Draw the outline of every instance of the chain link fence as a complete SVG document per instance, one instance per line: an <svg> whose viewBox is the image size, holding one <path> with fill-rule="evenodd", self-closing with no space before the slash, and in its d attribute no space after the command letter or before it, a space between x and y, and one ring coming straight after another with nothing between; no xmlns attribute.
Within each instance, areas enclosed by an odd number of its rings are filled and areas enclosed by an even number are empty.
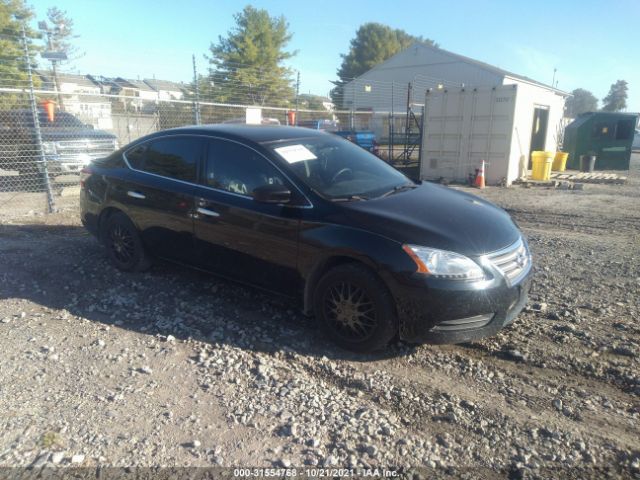
<svg viewBox="0 0 640 480"><path fill-rule="evenodd" d="M104 85L86 76L59 73L55 83L45 73L34 71L31 76L3 74L0 70L0 213L21 210L39 212L53 211L62 204L78 203L80 171L94 159L103 157L145 135L165 129L196 124L238 123L257 122L264 124L288 125L292 122L299 127L323 129L329 131L372 132L376 139L374 151L381 158L415 176L419 158L420 112L418 108L395 112L356 106L350 110L301 108L292 102L287 107L213 102L201 96L196 100L188 90L179 93L181 98L174 98L150 89L116 94L104 93ZM70 89L64 85L72 76L77 83Z"/></svg>

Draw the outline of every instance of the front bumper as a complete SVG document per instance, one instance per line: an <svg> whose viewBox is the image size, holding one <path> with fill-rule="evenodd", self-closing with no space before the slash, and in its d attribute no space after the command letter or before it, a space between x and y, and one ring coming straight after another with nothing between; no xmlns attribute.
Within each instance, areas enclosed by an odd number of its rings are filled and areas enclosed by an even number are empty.
<svg viewBox="0 0 640 480"><path fill-rule="evenodd" d="M441 281L425 278L417 279L415 275L407 281L395 282L392 292L395 298L400 326L400 338L409 342L424 343L463 343L493 335L513 321L526 305L531 282L531 267L515 284L510 284L504 277L497 275L491 280L469 284L452 281Z"/></svg>
<svg viewBox="0 0 640 480"><path fill-rule="evenodd" d="M88 155L79 155L73 158L68 158L62 159L58 156L54 155L46 155L47 169L50 174L68 174L79 173L84 168L89 165L94 158Z"/></svg>

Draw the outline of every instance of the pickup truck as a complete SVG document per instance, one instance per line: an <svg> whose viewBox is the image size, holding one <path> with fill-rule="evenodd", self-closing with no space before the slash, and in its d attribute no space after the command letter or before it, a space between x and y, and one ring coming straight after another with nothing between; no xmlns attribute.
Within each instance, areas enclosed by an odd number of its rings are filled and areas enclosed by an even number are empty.
<svg viewBox="0 0 640 480"><path fill-rule="evenodd" d="M347 139L361 147L376 155L378 155L379 150L377 141L374 132L370 131L363 131L341 130L333 133Z"/></svg>
<svg viewBox="0 0 640 480"><path fill-rule="evenodd" d="M55 112L54 118L51 122L44 109L38 109L38 116L41 133L43 153L47 162L48 171L51 177L73 173L79 173L91 160L107 156L118 148L116 136L111 133L95 129L67 112ZM41 175L42 166L37 144L32 112L28 109L13 109L11 110L0 110L0 169L20 172L21 176L36 179Z"/></svg>

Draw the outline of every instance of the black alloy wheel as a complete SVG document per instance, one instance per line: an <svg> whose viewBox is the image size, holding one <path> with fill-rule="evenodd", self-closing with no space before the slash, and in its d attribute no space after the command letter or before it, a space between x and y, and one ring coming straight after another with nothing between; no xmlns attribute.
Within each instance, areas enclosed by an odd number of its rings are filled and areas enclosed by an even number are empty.
<svg viewBox="0 0 640 480"><path fill-rule="evenodd" d="M324 275L317 284L314 296L314 312L322 328L332 340L345 349L360 352L368 352L384 348L397 333L397 322L394 302L386 286L374 272L360 264L350 263L333 268Z"/></svg>
<svg viewBox="0 0 640 480"><path fill-rule="evenodd" d="M111 260L118 269L129 272L136 271L143 271L149 268L151 264L150 259L145 250L138 232L135 226L125 214L119 212L110 216L107 220L103 237Z"/></svg>
<svg viewBox="0 0 640 480"><path fill-rule="evenodd" d="M363 341L372 335L377 325L376 313L373 303L363 288L355 284L346 281L335 284L326 290L324 297L325 316L332 324L334 331L348 341Z"/></svg>

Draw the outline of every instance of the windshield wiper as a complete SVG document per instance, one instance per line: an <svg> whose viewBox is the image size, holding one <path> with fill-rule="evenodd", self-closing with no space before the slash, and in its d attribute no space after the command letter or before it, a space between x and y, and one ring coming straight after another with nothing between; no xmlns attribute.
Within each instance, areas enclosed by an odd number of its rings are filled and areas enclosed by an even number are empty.
<svg viewBox="0 0 640 480"><path fill-rule="evenodd" d="M370 198L364 196L358 195L347 195L349 196L331 198L331 201L336 202L345 202L357 200L358 201L364 201L369 199Z"/></svg>
<svg viewBox="0 0 640 480"><path fill-rule="evenodd" d="M403 184L397 186L392 189L381 195L380 196L379 198L383 198L388 196L399 192L404 190L416 188L418 187L418 185L412 184Z"/></svg>

